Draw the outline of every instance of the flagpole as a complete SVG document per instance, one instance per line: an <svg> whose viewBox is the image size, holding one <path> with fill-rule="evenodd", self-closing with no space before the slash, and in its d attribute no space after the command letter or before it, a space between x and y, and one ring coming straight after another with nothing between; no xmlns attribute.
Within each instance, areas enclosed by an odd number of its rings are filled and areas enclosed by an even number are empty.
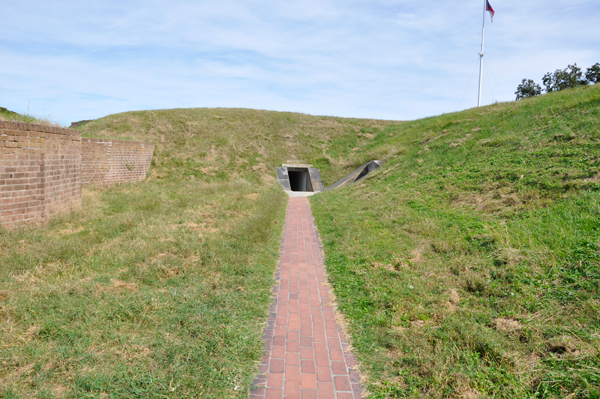
<svg viewBox="0 0 600 399"><path fill-rule="evenodd" d="M483 0L483 12L482 29L481 52L479 53L480 59L480 66L479 81L478 98L478 102L477 107L481 106L482 84L483 61L484 54L483 49L484 51L484 43L485 21L485 14L486 10L487 0Z"/></svg>

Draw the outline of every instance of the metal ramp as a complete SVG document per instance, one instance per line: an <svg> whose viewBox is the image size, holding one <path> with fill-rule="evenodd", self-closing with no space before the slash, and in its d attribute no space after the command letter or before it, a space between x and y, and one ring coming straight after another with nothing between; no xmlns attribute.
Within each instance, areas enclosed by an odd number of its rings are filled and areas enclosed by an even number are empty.
<svg viewBox="0 0 600 399"><path fill-rule="evenodd" d="M380 168L383 163L382 161L374 160L366 163L359 167L349 174L332 185L322 191L327 191L335 189L346 186L353 183L357 182L363 179L370 173L375 170Z"/></svg>

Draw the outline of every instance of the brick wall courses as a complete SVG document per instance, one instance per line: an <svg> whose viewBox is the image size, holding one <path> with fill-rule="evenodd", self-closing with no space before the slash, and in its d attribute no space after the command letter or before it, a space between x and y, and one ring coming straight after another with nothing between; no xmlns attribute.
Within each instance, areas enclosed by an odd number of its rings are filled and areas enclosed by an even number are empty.
<svg viewBox="0 0 600 399"><path fill-rule="evenodd" d="M9 228L26 223L42 224L55 214L81 204L81 185L93 183L107 185L119 182L139 181L144 179L151 163L154 146L146 143L111 140L83 139L87 142L84 146L79 131L57 127L17 122L0 121L0 227ZM110 162L95 162L94 159L106 159Z"/></svg>
<svg viewBox="0 0 600 399"><path fill-rule="evenodd" d="M104 186L112 185L118 183L138 182L145 179L151 164L155 146L154 145L142 142L84 138L82 141L82 184L96 184Z"/></svg>
<svg viewBox="0 0 600 399"><path fill-rule="evenodd" d="M81 191L80 174L81 162L79 133L73 130L49 126L16 122L0 121L0 225L7 228L29 222L42 223L55 213L61 211L81 202Z"/></svg>

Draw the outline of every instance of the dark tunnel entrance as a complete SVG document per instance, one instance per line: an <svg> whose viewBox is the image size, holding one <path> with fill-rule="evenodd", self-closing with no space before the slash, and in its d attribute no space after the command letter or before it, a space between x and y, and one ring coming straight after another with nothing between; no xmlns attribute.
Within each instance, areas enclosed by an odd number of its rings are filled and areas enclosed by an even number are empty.
<svg viewBox="0 0 600 399"><path fill-rule="evenodd" d="M291 191L304 192L314 192L312 185L310 176L308 168L288 168L288 172Z"/></svg>

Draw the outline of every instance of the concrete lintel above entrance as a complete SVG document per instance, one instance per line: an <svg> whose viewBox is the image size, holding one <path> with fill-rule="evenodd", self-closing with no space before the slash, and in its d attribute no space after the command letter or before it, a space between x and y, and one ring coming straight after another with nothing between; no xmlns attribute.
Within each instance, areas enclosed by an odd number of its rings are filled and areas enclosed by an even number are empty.
<svg viewBox="0 0 600 399"><path fill-rule="evenodd" d="M311 168L314 166L311 164L282 164L282 167L287 168Z"/></svg>

